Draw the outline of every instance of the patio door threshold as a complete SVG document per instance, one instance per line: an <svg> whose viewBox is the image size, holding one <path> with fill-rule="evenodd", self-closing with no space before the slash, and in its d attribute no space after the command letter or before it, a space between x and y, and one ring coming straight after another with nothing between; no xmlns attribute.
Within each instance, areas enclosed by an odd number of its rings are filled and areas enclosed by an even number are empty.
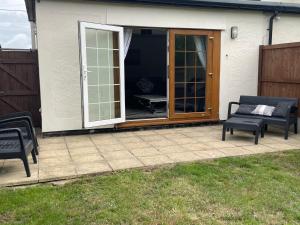
<svg viewBox="0 0 300 225"><path fill-rule="evenodd" d="M220 120L217 118L211 119L213 118L189 118L177 119L163 118L161 119L151 119L143 120L127 121L123 123L118 124L114 124L117 129L127 128L142 127L153 126L168 125L183 124L198 123L217 122Z"/></svg>

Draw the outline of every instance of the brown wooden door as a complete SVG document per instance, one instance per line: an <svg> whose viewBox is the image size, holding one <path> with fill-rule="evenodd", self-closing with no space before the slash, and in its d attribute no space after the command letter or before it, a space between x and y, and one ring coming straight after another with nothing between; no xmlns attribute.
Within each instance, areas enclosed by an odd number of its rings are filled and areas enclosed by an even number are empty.
<svg viewBox="0 0 300 225"><path fill-rule="evenodd" d="M28 111L32 113L35 126L41 126L41 118L39 110L40 108L40 94L39 83L38 68L37 51L31 50L0 50L0 115L3 115L14 112Z"/></svg>
<svg viewBox="0 0 300 225"><path fill-rule="evenodd" d="M170 34L169 49L170 47L169 88L169 115L170 119L189 118L218 119L219 103L219 71L220 33L215 31L197 30L170 29Z"/></svg>

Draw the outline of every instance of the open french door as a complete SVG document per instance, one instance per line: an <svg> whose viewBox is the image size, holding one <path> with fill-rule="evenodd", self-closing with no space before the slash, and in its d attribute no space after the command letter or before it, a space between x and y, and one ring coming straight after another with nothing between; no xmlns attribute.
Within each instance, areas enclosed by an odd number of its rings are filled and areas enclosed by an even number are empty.
<svg viewBox="0 0 300 225"><path fill-rule="evenodd" d="M112 124L120 123L125 121L125 108L124 85L124 54L123 31L122 27L104 25L84 22L80 22L81 71L82 77L82 90L83 102L84 124L86 128Z"/></svg>

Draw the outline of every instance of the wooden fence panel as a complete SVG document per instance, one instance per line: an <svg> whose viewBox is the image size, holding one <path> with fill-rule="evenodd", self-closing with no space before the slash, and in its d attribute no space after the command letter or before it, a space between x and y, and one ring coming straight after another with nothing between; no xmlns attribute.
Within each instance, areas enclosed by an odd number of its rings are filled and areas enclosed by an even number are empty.
<svg viewBox="0 0 300 225"><path fill-rule="evenodd" d="M300 43L291 43L287 44L283 44L267 46L261 46L260 49L259 75L258 80L258 95L267 96L294 97L300 98ZM300 117L300 110L299 115Z"/></svg>
<svg viewBox="0 0 300 225"><path fill-rule="evenodd" d="M41 118L39 110L41 105L40 100L40 91L39 82L38 65L37 50L19 50L1 49L0 52L0 115L4 115L8 113L22 111L28 111L32 113L35 126L41 126Z"/></svg>

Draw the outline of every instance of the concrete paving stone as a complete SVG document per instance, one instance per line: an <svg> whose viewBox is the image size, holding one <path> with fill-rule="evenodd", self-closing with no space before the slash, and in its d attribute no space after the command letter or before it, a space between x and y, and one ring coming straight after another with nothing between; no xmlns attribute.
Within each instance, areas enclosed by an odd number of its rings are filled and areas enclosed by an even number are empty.
<svg viewBox="0 0 300 225"><path fill-rule="evenodd" d="M100 152L109 152L114 151L127 150L127 148L122 144L114 144L112 145L97 145L98 148Z"/></svg>
<svg viewBox="0 0 300 225"><path fill-rule="evenodd" d="M194 137L193 139L198 140L196 141L206 143L208 142L212 142L221 141L221 135L220 137L208 136L207 135L205 136Z"/></svg>
<svg viewBox="0 0 300 225"><path fill-rule="evenodd" d="M141 148L152 147L152 142L139 142L137 143L125 143L123 144L126 148L130 150L138 148Z"/></svg>
<svg viewBox="0 0 300 225"><path fill-rule="evenodd" d="M95 154L99 152L97 148L95 147L81 147L77 148L71 148L70 147L69 152L71 156L78 155L93 154L93 153Z"/></svg>
<svg viewBox="0 0 300 225"><path fill-rule="evenodd" d="M253 153L254 154L265 153L275 151L272 148L264 145L253 145L249 146L242 146L242 148L247 150Z"/></svg>
<svg viewBox="0 0 300 225"><path fill-rule="evenodd" d="M194 130L200 132L208 132L213 130L214 129L209 126L197 126L199 127L194 127Z"/></svg>
<svg viewBox="0 0 300 225"><path fill-rule="evenodd" d="M167 129L158 129L154 130L155 133L159 135L172 134L176 133L176 132L173 128L169 128Z"/></svg>
<svg viewBox="0 0 300 225"><path fill-rule="evenodd" d="M124 137L133 137L137 136L133 133L135 132L129 132L123 131L125 132L120 132L112 133L112 136L117 138Z"/></svg>
<svg viewBox="0 0 300 225"><path fill-rule="evenodd" d="M208 135L204 132L202 130L201 132L197 131L193 132L185 133L183 135L187 136L185 137L195 138L200 137L204 137Z"/></svg>
<svg viewBox="0 0 300 225"><path fill-rule="evenodd" d="M182 147L187 149L191 151L202 151L210 149L212 149L212 147L204 144L205 143L190 143L192 144L188 144L182 145Z"/></svg>
<svg viewBox="0 0 300 225"><path fill-rule="evenodd" d="M56 157L65 156L69 155L69 151L66 149L57 149L59 150L54 150L44 151L40 152L38 156L39 159L44 158L51 158Z"/></svg>
<svg viewBox="0 0 300 225"><path fill-rule="evenodd" d="M31 177L27 177L26 175L25 168L23 171L19 171L3 172L5 173L0 172L0 186L9 186L22 185L36 183L38 182L38 169L32 169L31 167Z"/></svg>
<svg viewBox="0 0 300 225"><path fill-rule="evenodd" d="M163 154L174 153L181 152L185 152L186 150L183 146L179 145L170 145L168 146L159 146L155 147L157 150Z"/></svg>
<svg viewBox="0 0 300 225"><path fill-rule="evenodd" d="M203 160L208 159L215 158L211 153L210 155L209 151L193 151L194 155L195 153L197 157L195 158L198 160Z"/></svg>
<svg viewBox="0 0 300 225"><path fill-rule="evenodd" d="M275 152L277 150L278 151L291 150L295 148L294 146L287 144L281 143L277 143L275 144L266 144L264 145L273 149L274 149Z"/></svg>
<svg viewBox="0 0 300 225"><path fill-rule="evenodd" d="M72 159L74 163L78 164L82 163L86 163L91 162L103 160L103 157L98 153L94 154L90 154L80 155L72 155Z"/></svg>
<svg viewBox="0 0 300 225"><path fill-rule="evenodd" d="M182 162L193 161L198 160L198 155L194 154L196 153L190 152L183 152L179 153L171 153L167 154L168 157L175 162Z"/></svg>
<svg viewBox="0 0 300 225"><path fill-rule="evenodd" d="M159 165L173 163L174 161L169 158L165 155L154 155L152 156L146 156L138 157L143 163L144 165L149 166Z"/></svg>
<svg viewBox="0 0 300 225"><path fill-rule="evenodd" d="M108 160L108 162L113 169L114 170L119 170L132 168L141 167L145 166L140 162L140 161L135 158L128 158L126 159L120 159Z"/></svg>
<svg viewBox="0 0 300 225"><path fill-rule="evenodd" d="M19 171L23 171L25 172L24 164L23 164L22 160L18 159L8 159L7 161L6 159L3 165L0 169L0 173L9 173ZM38 168L38 163L36 164L34 164L32 158L28 157L28 161L30 169L31 170L37 170Z"/></svg>
<svg viewBox="0 0 300 225"><path fill-rule="evenodd" d="M172 134L167 134L163 135L164 137L170 140L180 139L184 138L188 138L184 135L179 133L176 133Z"/></svg>
<svg viewBox="0 0 300 225"><path fill-rule="evenodd" d="M119 144L121 143L115 138L107 138L105 139L92 139L92 142L96 145L102 145L100 146L104 145L108 145Z"/></svg>
<svg viewBox="0 0 300 225"><path fill-rule="evenodd" d="M161 140L163 141L159 141L147 142L150 144L155 147L164 146L168 146L176 144L176 143L169 140Z"/></svg>
<svg viewBox="0 0 300 225"><path fill-rule="evenodd" d="M141 130L139 131L133 131L133 134L139 136L155 135L156 134L155 130Z"/></svg>
<svg viewBox="0 0 300 225"><path fill-rule="evenodd" d="M195 132L195 131L194 127L187 127L183 128L175 128L176 133L180 133L181 134Z"/></svg>
<svg viewBox="0 0 300 225"><path fill-rule="evenodd" d="M158 150L153 147L149 147L147 148L139 148L130 150L132 154L134 154L136 156L150 156L157 155L161 154Z"/></svg>
<svg viewBox="0 0 300 225"><path fill-rule="evenodd" d="M39 150L42 151L54 150L63 149L67 149L67 147L66 143L50 143L52 144L41 145L39 146Z"/></svg>
<svg viewBox="0 0 300 225"><path fill-rule="evenodd" d="M103 161L93 161L95 162L85 163L76 164L76 170L78 175L93 174L97 173L101 173L105 172L112 171L112 169L108 164L107 162Z"/></svg>
<svg viewBox="0 0 300 225"><path fill-rule="evenodd" d="M48 137L44 138L38 138L38 141L39 145L54 144L60 143L64 143L65 142L65 138L63 137Z"/></svg>
<svg viewBox="0 0 300 225"><path fill-rule="evenodd" d="M52 158L40 159L39 162L39 168L54 167L56 166L59 167L70 164L72 164L72 161L70 156L66 157Z"/></svg>
<svg viewBox="0 0 300 225"><path fill-rule="evenodd" d="M163 136L161 135L157 135L158 134L154 135L144 135L139 137L142 139L142 140L147 142L160 141L166 140L167 139Z"/></svg>
<svg viewBox="0 0 300 225"><path fill-rule="evenodd" d="M112 152L103 152L102 155L106 160L112 160L127 159L134 158L134 156L128 151L114 151Z"/></svg>
<svg viewBox="0 0 300 225"><path fill-rule="evenodd" d="M210 155L208 156L211 158L221 158L226 156L225 153L219 150L214 149L212 150L198 151L194 153L201 156L204 154Z"/></svg>
<svg viewBox="0 0 300 225"><path fill-rule="evenodd" d="M90 140L85 140L85 141L69 142L67 142L67 146L69 149L74 148L78 148L89 147L93 147L95 146L93 142Z"/></svg>
<svg viewBox="0 0 300 225"><path fill-rule="evenodd" d="M65 139L67 143L80 142L90 141L90 136L87 134L83 135L75 135L65 136Z"/></svg>
<svg viewBox="0 0 300 225"><path fill-rule="evenodd" d="M231 135L230 136L228 135L227 139L226 137L226 142L238 147L243 146L253 145L254 143L254 139L255 139L254 135L252 136L246 136L248 137L243 136ZM261 138L259 138L259 143L261 140Z"/></svg>
<svg viewBox="0 0 300 225"><path fill-rule="evenodd" d="M44 182L54 180L66 179L75 178L77 175L76 169L74 165L64 165L66 166L62 166L50 167L40 168L39 173L39 180L40 182Z"/></svg>
<svg viewBox="0 0 300 225"><path fill-rule="evenodd" d="M215 141L213 142L207 142L206 144L209 146L213 148L229 148L236 147L235 145L225 141Z"/></svg>
<svg viewBox="0 0 300 225"><path fill-rule="evenodd" d="M179 139L175 138L173 141L177 144L181 145L188 144L196 144L198 141L195 139L189 138L185 137L187 138L177 138Z"/></svg>
<svg viewBox="0 0 300 225"><path fill-rule="evenodd" d="M3 167L4 163L5 160L0 160L0 168Z"/></svg>
<svg viewBox="0 0 300 225"><path fill-rule="evenodd" d="M122 143L134 143L143 142L143 141L142 139L138 137L133 136L131 137L124 137L118 138L118 141Z"/></svg>

